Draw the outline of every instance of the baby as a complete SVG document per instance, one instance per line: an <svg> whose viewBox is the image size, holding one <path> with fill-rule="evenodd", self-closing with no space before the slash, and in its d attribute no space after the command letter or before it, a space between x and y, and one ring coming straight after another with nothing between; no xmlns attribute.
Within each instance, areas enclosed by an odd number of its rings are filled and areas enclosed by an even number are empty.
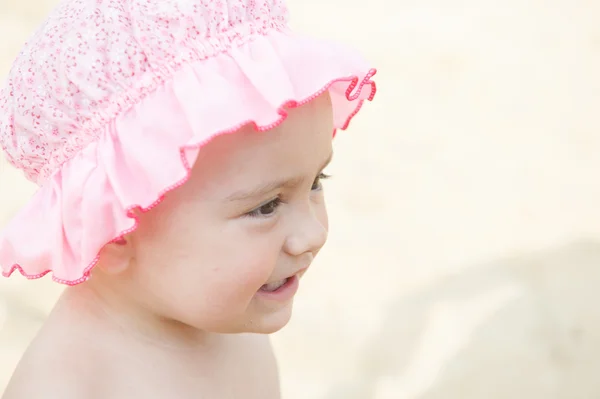
<svg viewBox="0 0 600 399"><path fill-rule="evenodd" d="M279 399L278 370L268 336L288 323L300 280L327 239L328 224L323 192L325 169L332 158L332 138L337 129L345 129L364 102L375 96L374 71L350 50L338 45L297 35L288 28L287 8L280 0L64 0L28 42L14 64L6 86L0 96L0 140L7 159L40 187L36 194L0 235L0 264L6 277L17 271L28 278L40 278L48 273L67 288L23 357L4 394L3 399L140 398Z"/></svg>

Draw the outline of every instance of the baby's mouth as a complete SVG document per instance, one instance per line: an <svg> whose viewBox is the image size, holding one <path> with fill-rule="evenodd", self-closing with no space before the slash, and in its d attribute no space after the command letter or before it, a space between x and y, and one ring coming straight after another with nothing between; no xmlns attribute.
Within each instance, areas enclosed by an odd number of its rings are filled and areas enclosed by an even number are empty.
<svg viewBox="0 0 600 399"><path fill-rule="evenodd" d="M272 292L276 291L282 287L287 283L290 278L286 278L281 280L273 282L263 285L260 289L260 291L268 292Z"/></svg>

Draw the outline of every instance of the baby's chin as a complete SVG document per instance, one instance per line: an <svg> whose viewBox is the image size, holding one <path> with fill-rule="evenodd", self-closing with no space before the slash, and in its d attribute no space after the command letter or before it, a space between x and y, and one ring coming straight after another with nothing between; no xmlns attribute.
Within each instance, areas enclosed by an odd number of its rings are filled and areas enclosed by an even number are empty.
<svg viewBox="0 0 600 399"><path fill-rule="evenodd" d="M265 316L255 321L254 320L247 326L248 330L246 332L250 333L267 334L272 334L277 332L284 328L289 322L291 318L292 314L292 302L285 308L280 310L276 313Z"/></svg>

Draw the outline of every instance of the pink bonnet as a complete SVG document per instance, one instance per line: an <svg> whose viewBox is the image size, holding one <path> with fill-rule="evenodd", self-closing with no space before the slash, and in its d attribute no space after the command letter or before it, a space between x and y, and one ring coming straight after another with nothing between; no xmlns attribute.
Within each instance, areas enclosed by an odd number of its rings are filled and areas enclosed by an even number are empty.
<svg viewBox="0 0 600 399"><path fill-rule="evenodd" d="M165 193L185 183L200 147L216 135L234 131L251 122L259 130L268 130L286 119L284 108L302 105L328 90L333 101L335 129L345 129L364 101L375 96L374 71L359 55L340 45L295 34L288 27L288 12L282 0L64 0L27 42L12 67L6 84L0 93L0 143L8 160L40 188L0 234L0 265L5 277L17 270L28 278L39 278L51 271L54 280L71 286L86 281L102 247L137 228L133 209L148 210L160 202Z"/></svg>

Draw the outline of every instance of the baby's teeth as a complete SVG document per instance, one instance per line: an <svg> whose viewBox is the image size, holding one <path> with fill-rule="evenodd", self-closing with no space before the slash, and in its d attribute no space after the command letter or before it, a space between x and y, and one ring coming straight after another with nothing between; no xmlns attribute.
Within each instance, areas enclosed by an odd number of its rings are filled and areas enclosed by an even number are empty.
<svg viewBox="0 0 600 399"><path fill-rule="evenodd" d="M262 289L265 291L271 292L276 290L278 289L285 284L286 279L275 282L263 285Z"/></svg>

